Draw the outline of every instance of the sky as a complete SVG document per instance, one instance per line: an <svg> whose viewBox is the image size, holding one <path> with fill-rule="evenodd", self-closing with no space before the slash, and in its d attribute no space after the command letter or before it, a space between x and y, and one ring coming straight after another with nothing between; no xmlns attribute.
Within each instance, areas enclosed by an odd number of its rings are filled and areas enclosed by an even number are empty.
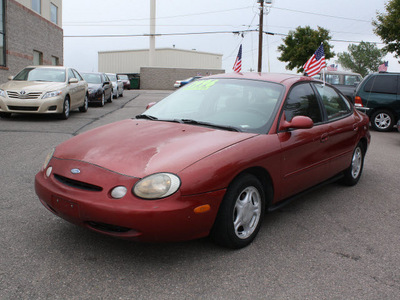
<svg viewBox="0 0 400 300"><path fill-rule="evenodd" d="M161 36L156 38L156 48L173 48L222 54L222 68L231 73L240 43L243 45L242 71L257 70L258 60L258 39L259 5L256 0L156 0L156 34L186 34ZM150 33L150 0L63 0L64 64L80 71L98 71L98 51L104 51L140 49L149 49L149 38L141 35ZM286 63L278 61L280 54L277 49L287 34L299 27L309 26L314 30L319 26L329 30L332 38L329 43L334 46L333 50L336 54L347 51L347 47L360 41L375 42L380 49L384 46L379 37L373 33L372 19L376 19L376 12L385 12L385 0L273 0L272 5L264 14L264 31L272 32L276 35L264 35L262 72L273 72L296 73L285 68ZM400 65L391 53L384 58L389 62L388 72L400 72ZM137 35L126 37L78 37L83 36L110 35ZM229 32L227 33L195 34L201 32ZM337 57L328 60L327 64L336 63ZM244 34L233 34L238 31ZM343 70L339 64L339 70Z"/></svg>

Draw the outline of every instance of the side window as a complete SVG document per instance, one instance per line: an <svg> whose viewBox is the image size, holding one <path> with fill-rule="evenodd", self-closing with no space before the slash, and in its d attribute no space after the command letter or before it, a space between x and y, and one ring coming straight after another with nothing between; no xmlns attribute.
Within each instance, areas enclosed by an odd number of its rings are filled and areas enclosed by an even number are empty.
<svg viewBox="0 0 400 300"><path fill-rule="evenodd" d="M330 83L331 84L336 85L340 84L340 79L339 75L335 74L326 74L325 78L326 82Z"/></svg>
<svg viewBox="0 0 400 300"><path fill-rule="evenodd" d="M317 98L310 84L301 84L296 86L290 91L285 103L284 110L285 116L287 121L291 121L293 117L298 115L307 116L311 118L314 123L322 122L322 117L320 108L318 102Z"/></svg>
<svg viewBox="0 0 400 300"><path fill-rule="evenodd" d="M68 80L72 79L70 78L75 78L75 76L71 69L68 69Z"/></svg>
<svg viewBox="0 0 400 300"><path fill-rule="evenodd" d="M81 76L76 70L72 69L73 73L75 77L76 78L80 81L84 80L83 79Z"/></svg>
<svg viewBox="0 0 400 300"><path fill-rule="evenodd" d="M326 111L328 120L333 120L348 115L351 111L351 106L347 100L336 92L333 88L319 84L315 84L316 89L320 95L324 106Z"/></svg>
<svg viewBox="0 0 400 300"><path fill-rule="evenodd" d="M375 76L372 76L367 83L366 83L364 88L365 92L380 93L393 94L397 94L397 75L379 75Z"/></svg>

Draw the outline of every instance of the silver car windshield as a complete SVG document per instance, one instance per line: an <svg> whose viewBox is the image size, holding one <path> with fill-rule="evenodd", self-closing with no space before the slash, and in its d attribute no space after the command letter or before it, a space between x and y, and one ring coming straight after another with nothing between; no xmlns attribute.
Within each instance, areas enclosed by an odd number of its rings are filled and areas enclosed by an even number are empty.
<svg viewBox="0 0 400 300"><path fill-rule="evenodd" d="M271 122L272 117L283 95L284 90L284 86L276 83L255 80L233 79L202 79L189 84L164 99L146 111L144 114L153 120L167 120L200 125L211 124L222 127L231 127L243 132L264 133Z"/></svg>
<svg viewBox="0 0 400 300"><path fill-rule="evenodd" d="M13 80L20 81L36 81L57 82L65 82L66 78L66 72L64 69L40 68L25 68L13 78Z"/></svg>

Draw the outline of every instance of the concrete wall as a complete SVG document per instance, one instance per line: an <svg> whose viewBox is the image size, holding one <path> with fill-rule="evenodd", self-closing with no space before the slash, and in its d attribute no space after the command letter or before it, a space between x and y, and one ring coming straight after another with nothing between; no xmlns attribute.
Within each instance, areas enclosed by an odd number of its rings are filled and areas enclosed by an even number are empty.
<svg viewBox="0 0 400 300"><path fill-rule="evenodd" d="M204 76L225 73L225 70L219 69L195 69L173 68L142 67L140 69L140 89L157 90L174 90L174 84L176 80L182 80L190 77L199 75Z"/></svg>
<svg viewBox="0 0 400 300"><path fill-rule="evenodd" d="M0 68L0 84L7 81L8 76L14 76L25 67L33 64L33 50L38 51L43 53L43 64L50 65L52 56L59 58L59 66L63 64L63 29L51 22L14 0L7 0L5 13L6 27L6 66Z"/></svg>

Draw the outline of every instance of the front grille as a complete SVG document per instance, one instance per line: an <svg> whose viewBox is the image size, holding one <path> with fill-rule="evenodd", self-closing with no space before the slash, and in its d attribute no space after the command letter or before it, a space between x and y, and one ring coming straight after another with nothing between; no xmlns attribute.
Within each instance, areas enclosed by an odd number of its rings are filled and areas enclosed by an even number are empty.
<svg viewBox="0 0 400 300"><path fill-rule="evenodd" d="M11 91L7 91L7 94L9 98L18 99L38 99L42 94L42 92L32 92L24 94L20 94L19 92Z"/></svg>
<svg viewBox="0 0 400 300"><path fill-rule="evenodd" d="M9 111L10 110L23 111L37 111L38 109L38 107L36 106L8 106Z"/></svg>
<svg viewBox="0 0 400 300"><path fill-rule="evenodd" d="M97 222L89 221L90 222L86 222L86 224L95 229L99 230L99 231L115 233L123 233L127 232L131 230L130 228L120 226Z"/></svg>
<svg viewBox="0 0 400 300"><path fill-rule="evenodd" d="M87 183L71 179L60 175L54 174L54 177L60 182L68 186L83 190L90 191L99 192L103 190L103 188L102 187Z"/></svg>

